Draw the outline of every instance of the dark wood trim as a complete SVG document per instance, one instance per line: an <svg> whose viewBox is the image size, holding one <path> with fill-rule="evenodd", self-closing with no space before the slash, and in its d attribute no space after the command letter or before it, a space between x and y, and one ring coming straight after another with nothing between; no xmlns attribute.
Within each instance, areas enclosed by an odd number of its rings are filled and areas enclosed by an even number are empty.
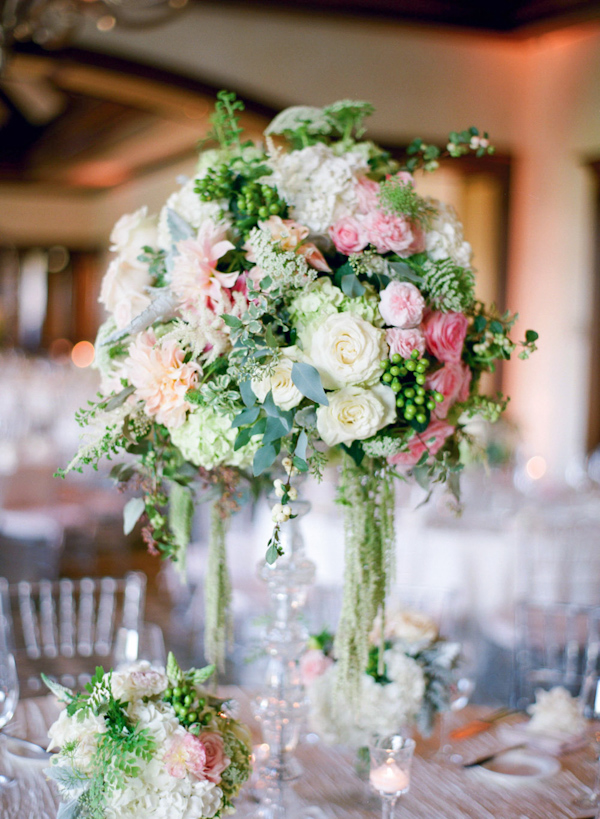
<svg viewBox="0 0 600 819"><path fill-rule="evenodd" d="M589 369L588 422L586 442L588 454L600 446L600 323L597 319L600 315L600 159L587 163L594 176L595 186L595 210L594 219L595 229L593 280L592 307L593 318L590 328L590 358Z"/></svg>

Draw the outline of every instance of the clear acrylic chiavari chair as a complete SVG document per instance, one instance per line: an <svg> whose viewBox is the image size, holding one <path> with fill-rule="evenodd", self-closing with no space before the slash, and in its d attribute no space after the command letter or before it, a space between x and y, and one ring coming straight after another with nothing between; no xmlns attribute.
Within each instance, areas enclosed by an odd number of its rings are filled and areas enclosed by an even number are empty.
<svg viewBox="0 0 600 819"><path fill-rule="evenodd" d="M55 582L45 580L35 583L24 581L9 585L3 577L0 582L8 591L14 623L17 665L21 688L21 697L42 694L41 672L71 688L81 687L89 680L97 664L107 668L113 665L117 647L120 661L135 661L139 655L140 636L144 627L144 617L146 578L142 573L132 572L121 579L109 577L74 580L64 578Z"/></svg>

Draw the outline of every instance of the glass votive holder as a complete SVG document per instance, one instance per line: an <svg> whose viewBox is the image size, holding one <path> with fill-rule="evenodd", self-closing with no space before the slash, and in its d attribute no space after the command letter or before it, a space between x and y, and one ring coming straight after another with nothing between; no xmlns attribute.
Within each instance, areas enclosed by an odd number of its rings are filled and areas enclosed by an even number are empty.
<svg viewBox="0 0 600 819"><path fill-rule="evenodd" d="M410 771L415 748L415 740L395 733L394 735L376 737L369 747L370 755L370 783L374 790L378 792L382 799L382 819L391 819L394 815L395 805L399 797L407 793L410 787Z"/></svg>

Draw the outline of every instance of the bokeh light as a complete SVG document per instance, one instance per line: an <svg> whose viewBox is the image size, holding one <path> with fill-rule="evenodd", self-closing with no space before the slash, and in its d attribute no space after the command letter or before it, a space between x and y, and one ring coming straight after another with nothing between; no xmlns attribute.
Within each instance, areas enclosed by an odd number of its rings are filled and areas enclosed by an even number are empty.
<svg viewBox="0 0 600 819"><path fill-rule="evenodd" d="M89 366L93 363L95 355L94 345L88 341L81 341L75 344L71 352L71 358L76 367L85 368Z"/></svg>

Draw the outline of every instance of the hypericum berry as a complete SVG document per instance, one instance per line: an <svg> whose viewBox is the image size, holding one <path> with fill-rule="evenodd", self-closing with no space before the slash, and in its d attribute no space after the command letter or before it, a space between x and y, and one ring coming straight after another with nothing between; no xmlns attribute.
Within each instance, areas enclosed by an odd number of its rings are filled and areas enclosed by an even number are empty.
<svg viewBox="0 0 600 819"><path fill-rule="evenodd" d="M418 359L420 354L419 355L419 351L417 349L413 349L411 353L411 358L414 360Z"/></svg>
<svg viewBox="0 0 600 819"><path fill-rule="evenodd" d="M408 359L409 360L405 361L404 367L410 372L415 371L417 365L415 364L414 360Z"/></svg>
<svg viewBox="0 0 600 819"><path fill-rule="evenodd" d="M397 379L393 379L391 382L390 386L394 393L396 393L400 392L401 388L401 384L400 383Z"/></svg>
<svg viewBox="0 0 600 819"><path fill-rule="evenodd" d="M395 377L400 375L400 367L399 367L395 365L390 368L390 373Z"/></svg>
<svg viewBox="0 0 600 819"><path fill-rule="evenodd" d="M415 418L416 421L420 424L424 424L426 421L426 415L423 413L418 413Z"/></svg>
<svg viewBox="0 0 600 819"><path fill-rule="evenodd" d="M391 360L392 364L397 365L401 363L402 359L401 355L398 353L396 353L392 355Z"/></svg>
<svg viewBox="0 0 600 819"><path fill-rule="evenodd" d="M392 373L387 371L383 374L382 379L382 381L389 384L393 379Z"/></svg>
<svg viewBox="0 0 600 819"><path fill-rule="evenodd" d="M426 379L425 375L419 373L415 376L415 380L417 384L421 385L425 384Z"/></svg>

